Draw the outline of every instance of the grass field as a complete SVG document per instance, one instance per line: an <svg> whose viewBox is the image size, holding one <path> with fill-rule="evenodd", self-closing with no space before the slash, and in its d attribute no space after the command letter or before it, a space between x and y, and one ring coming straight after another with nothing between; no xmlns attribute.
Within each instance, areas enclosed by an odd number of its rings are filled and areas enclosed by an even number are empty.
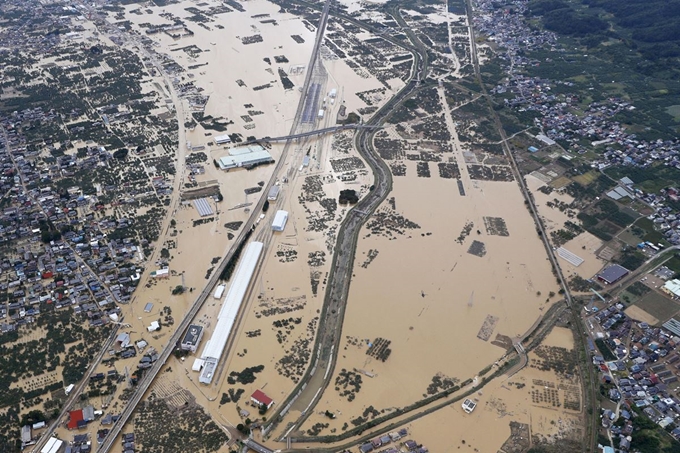
<svg viewBox="0 0 680 453"><path fill-rule="evenodd" d="M635 225L644 230L645 234L642 239L644 241L649 241L654 243L658 243L664 241L664 237L662 233L655 230L653 222L645 217L638 219L635 223Z"/></svg>
<svg viewBox="0 0 680 453"><path fill-rule="evenodd" d="M623 301L628 305L635 305L638 300L639 300L640 296L635 295L629 292L624 290L619 294L619 298Z"/></svg>
<svg viewBox="0 0 680 453"><path fill-rule="evenodd" d="M677 273L680 273L680 254L675 254L672 258L668 260L665 264L667 267Z"/></svg>
<svg viewBox="0 0 680 453"><path fill-rule="evenodd" d="M573 180L584 186L586 186L592 183L598 177L599 173L594 171L589 171L589 172L579 175L572 177Z"/></svg>
<svg viewBox="0 0 680 453"><path fill-rule="evenodd" d="M618 237L620 240L624 242L630 246L637 246L641 241L641 239L637 236L631 232L630 228L629 228L619 234Z"/></svg>
<svg viewBox="0 0 680 453"><path fill-rule="evenodd" d="M559 177L553 180L550 184L553 188L558 189L563 187L571 183L571 180L565 176L559 176Z"/></svg>
<svg viewBox="0 0 680 453"><path fill-rule="evenodd" d="M653 291L645 295L634 304L654 317L660 320L660 322L664 322L676 314L680 309L680 304L669 299L658 293Z"/></svg>
<svg viewBox="0 0 680 453"><path fill-rule="evenodd" d="M673 105L666 108L666 112L670 115L674 117L676 121L680 121L680 105Z"/></svg>

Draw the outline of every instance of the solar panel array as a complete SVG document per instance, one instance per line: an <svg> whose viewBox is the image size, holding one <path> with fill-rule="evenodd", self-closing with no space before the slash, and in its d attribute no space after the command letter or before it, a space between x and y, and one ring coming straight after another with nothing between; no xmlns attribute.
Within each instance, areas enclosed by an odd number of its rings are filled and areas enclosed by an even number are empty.
<svg viewBox="0 0 680 453"><path fill-rule="evenodd" d="M557 251L558 255L565 260L576 267L577 267L585 261L583 259L571 252L561 247Z"/></svg>
<svg viewBox="0 0 680 453"><path fill-rule="evenodd" d="M213 215L213 210L206 198L199 198L201 199L194 200L193 203L199 214L202 217Z"/></svg>

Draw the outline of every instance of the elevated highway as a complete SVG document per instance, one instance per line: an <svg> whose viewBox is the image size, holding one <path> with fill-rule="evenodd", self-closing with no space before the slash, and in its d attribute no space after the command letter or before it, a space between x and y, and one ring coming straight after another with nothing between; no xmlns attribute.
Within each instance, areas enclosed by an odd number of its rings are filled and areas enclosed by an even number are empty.
<svg viewBox="0 0 680 453"><path fill-rule="evenodd" d="M278 137L264 137L256 140L252 140L245 143L246 144L261 142L283 142L293 140L297 140L303 138L348 130L377 129L381 128L382 126L358 124L350 124L344 125L330 127L304 132Z"/></svg>
<svg viewBox="0 0 680 453"><path fill-rule="evenodd" d="M258 453L274 453L274 451L256 442L253 439L249 438L244 441L244 445Z"/></svg>
<svg viewBox="0 0 680 453"><path fill-rule="evenodd" d="M374 184L370 191L348 212L339 229L325 296L314 347L315 353L306 371L291 394L281 403L276 413L272 415L263 429L263 437L268 438L281 423L286 423L283 432L277 433L275 438L279 441L289 440L289 435L301 426L306 419L313 411L332 378L337 356L334 348L340 343L345 309L350 286L357 240L361 227L384 200L392 189L392 177L390 169L374 149L372 143L374 133L390 116L398 108L419 89L420 81L426 78L428 65L426 53L422 54L420 45L406 45L400 42L399 46L412 52L414 59L414 70L408 83L393 97L382 106L367 123L371 128L361 128L355 137L355 146L372 170L374 177ZM302 414L294 420L287 420L286 416L292 408ZM309 5L301 0L293 0L297 3ZM411 36L412 43L417 42L415 36Z"/></svg>

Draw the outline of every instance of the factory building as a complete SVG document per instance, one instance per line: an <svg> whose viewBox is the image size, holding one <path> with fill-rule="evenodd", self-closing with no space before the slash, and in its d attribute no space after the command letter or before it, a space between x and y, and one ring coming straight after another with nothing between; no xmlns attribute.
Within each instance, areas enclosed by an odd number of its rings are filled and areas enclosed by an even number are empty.
<svg viewBox="0 0 680 453"><path fill-rule="evenodd" d="M206 385L211 383L237 316L253 276L264 246L263 242L252 242L246 248L240 263L234 275L217 318L217 322L211 338L206 344L202 354L203 368L198 381Z"/></svg>
<svg viewBox="0 0 680 453"><path fill-rule="evenodd" d="M60 451L62 446L64 442L61 440L55 437L51 437L40 451L40 453L56 453Z"/></svg>
<svg viewBox="0 0 680 453"><path fill-rule="evenodd" d="M597 276L598 279L603 282L610 285L615 283L624 277L629 274L629 270L617 264L615 264L606 268L601 272Z"/></svg>
<svg viewBox="0 0 680 453"><path fill-rule="evenodd" d="M680 297L680 279L672 279L674 280L667 281L662 288L662 290L673 297Z"/></svg>
<svg viewBox="0 0 680 453"><path fill-rule="evenodd" d="M234 168L247 167L245 168L265 163L272 163L274 160L270 153L263 149L262 150L236 154L222 157L218 161L219 169L226 170Z"/></svg>

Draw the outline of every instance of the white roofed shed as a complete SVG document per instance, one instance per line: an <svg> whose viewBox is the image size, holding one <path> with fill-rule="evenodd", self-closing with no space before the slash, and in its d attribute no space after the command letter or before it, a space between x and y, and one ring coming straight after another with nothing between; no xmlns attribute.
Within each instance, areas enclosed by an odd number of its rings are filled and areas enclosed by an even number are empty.
<svg viewBox="0 0 680 453"><path fill-rule="evenodd" d="M272 229L275 231L283 231L286 225L288 217L288 212L283 210L279 210L276 214L272 223Z"/></svg>

